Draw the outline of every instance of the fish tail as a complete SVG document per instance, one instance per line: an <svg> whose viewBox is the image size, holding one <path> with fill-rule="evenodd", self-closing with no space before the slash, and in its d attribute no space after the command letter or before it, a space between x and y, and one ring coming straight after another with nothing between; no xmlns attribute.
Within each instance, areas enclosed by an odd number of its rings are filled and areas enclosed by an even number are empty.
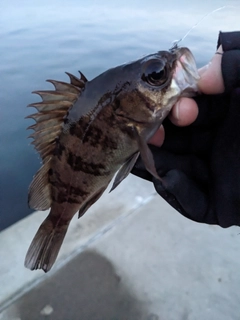
<svg viewBox="0 0 240 320"><path fill-rule="evenodd" d="M47 272L50 270L56 259L63 241L69 225L70 220L56 219L56 216L52 214L52 209L50 213L41 225L38 230L30 246L26 255L24 266L32 270L41 269L45 272Z"/></svg>

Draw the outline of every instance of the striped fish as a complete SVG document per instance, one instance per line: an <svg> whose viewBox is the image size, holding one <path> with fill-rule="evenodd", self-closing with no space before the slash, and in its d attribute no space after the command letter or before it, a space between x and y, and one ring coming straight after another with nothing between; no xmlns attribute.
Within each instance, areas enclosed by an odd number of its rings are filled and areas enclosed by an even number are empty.
<svg viewBox="0 0 240 320"><path fill-rule="evenodd" d="M71 83L49 80L56 89L51 91L39 91L33 92L41 96L43 101L29 105L37 109L37 113L28 116L37 122L29 128L34 130L32 142L42 159L42 166L34 177L29 189L29 207L38 210L46 210L51 207L50 213L41 225L34 238L26 255L25 266L30 269L42 269L46 272L50 270L56 259L71 220L76 213L81 217L101 196L117 171L112 190L128 175L140 154L148 171L159 179L147 141L152 137L179 97L193 95L197 90L198 75L195 62L191 52L186 48L175 48L169 51L161 51L138 60L109 70L90 81L81 73L79 78L67 73Z"/></svg>

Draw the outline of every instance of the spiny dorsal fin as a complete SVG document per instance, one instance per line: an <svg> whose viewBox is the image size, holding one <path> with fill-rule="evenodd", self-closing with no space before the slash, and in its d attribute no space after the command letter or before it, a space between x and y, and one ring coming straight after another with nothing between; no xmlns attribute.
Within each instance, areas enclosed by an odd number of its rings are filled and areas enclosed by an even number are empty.
<svg viewBox="0 0 240 320"><path fill-rule="evenodd" d="M71 84L80 88L84 88L85 86L85 82L86 84L87 80L85 81L86 78L85 77L81 72L80 75L81 73L81 78L79 79L73 75L67 72L65 73L69 76Z"/></svg>
<svg viewBox="0 0 240 320"><path fill-rule="evenodd" d="M33 91L33 93L40 95L43 101L44 102L48 101L48 102L56 100L59 101L68 101L73 103L77 98L79 94L75 94L70 92L60 91L48 90L46 91Z"/></svg>
<svg viewBox="0 0 240 320"><path fill-rule="evenodd" d="M41 146L44 146L44 156L51 155L52 152L55 146L54 142L61 132L63 120L66 115L68 111L77 99L81 93L82 87L83 89L87 80L85 76L80 72L80 79L69 73L67 73L70 79L70 84L65 82L53 80L46 80L53 84L56 90L40 91L36 91L32 92L41 96L42 102L33 103L28 106L31 107L35 107L39 112L26 117L31 118L35 120L36 124L30 126L28 129L33 129L35 132L30 137L34 138L33 144L42 157ZM46 154L46 145L48 142L51 148L47 148L49 153L50 154ZM44 158L42 158L42 159L44 163Z"/></svg>
<svg viewBox="0 0 240 320"><path fill-rule="evenodd" d="M51 160L53 152L56 146L56 142L61 132L64 118L67 114L68 111L79 97L84 87L87 80L80 72L80 79L68 73L67 73L70 78L70 84L61 81L51 80L46 80L54 85L55 90L41 91L33 91L42 98L42 102L33 103L28 106L33 107L37 109L37 113L27 116L27 118L35 119L36 123L27 128L36 131L29 136L35 140L31 141L35 148L39 153L42 159L43 165L34 177L29 189L29 207L40 210L47 210L51 205L51 200L50 187L48 181L48 173L51 166Z"/></svg>
<svg viewBox="0 0 240 320"><path fill-rule="evenodd" d="M85 84L88 80L87 79L81 71L78 71L81 77L80 76L80 80L84 82Z"/></svg>
<svg viewBox="0 0 240 320"><path fill-rule="evenodd" d="M72 106L72 102L68 101L60 101L56 100L56 101L53 100L48 102L46 100L45 104L43 101L41 102L29 104L28 107L35 107L39 112L46 111L51 111L56 110L56 107L59 110L70 110L68 109Z"/></svg>
<svg viewBox="0 0 240 320"><path fill-rule="evenodd" d="M47 82L49 82L53 84L56 90L66 92L77 94L81 93L79 88L74 86L71 84L66 83L64 82L53 80L47 80Z"/></svg>

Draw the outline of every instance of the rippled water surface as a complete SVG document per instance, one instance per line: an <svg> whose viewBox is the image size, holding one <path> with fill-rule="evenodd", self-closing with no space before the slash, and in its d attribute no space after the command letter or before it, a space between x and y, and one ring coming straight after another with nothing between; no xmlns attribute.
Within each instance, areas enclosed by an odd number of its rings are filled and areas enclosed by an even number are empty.
<svg viewBox="0 0 240 320"><path fill-rule="evenodd" d="M83 1L79 0L59 1L30 1L2 0L0 6L0 122L0 230L20 219L32 212L27 206L27 189L33 175L40 166L40 160L27 138L30 132L26 132L26 127L34 123L31 119L23 119L34 111L26 107L29 103L40 100L37 96L31 95L31 91L39 89L50 89L52 85L44 82L47 78L67 81L66 71L76 74L79 69L90 79L109 68L159 50L169 49L173 40L179 39L205 14L226 4L236 6L215 13L207 18L192 31L183 44L192 50L199 66L207 62L215 50L218 30L236 30L240 15L238 1L209 1L203 4L198 1L162 1L104 1L101 6L98 1Z"/></svg>

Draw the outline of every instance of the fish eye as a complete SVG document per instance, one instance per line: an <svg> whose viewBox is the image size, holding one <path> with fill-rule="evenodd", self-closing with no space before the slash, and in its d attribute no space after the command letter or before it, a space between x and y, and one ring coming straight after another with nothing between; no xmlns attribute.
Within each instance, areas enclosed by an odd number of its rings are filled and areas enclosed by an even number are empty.
<svg viewBox="0 0 240 320"><path fill-rule="evenodd" d="M168 71L167 65L162 62L162 61L155 59L151 60L150 60L145 64L144 69L142 75L142 80L153 86L160 86L164 84L168 79L169 72Z"/></svg>

